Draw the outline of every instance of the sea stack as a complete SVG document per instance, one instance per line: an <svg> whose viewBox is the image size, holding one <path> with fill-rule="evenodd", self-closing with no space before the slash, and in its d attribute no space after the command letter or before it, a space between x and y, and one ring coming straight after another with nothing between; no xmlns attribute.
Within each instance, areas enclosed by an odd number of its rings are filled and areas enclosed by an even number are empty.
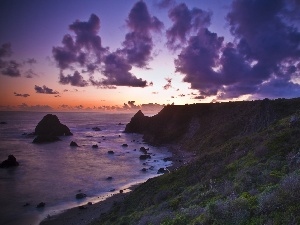
<svg viewBox="0 0 300 225"><path fill-rule="evenodd" d="M34 135L38 135L33 141L33 143L37 143L50 142L57 141L60 139L56 137L59 136L68 136L73 135L70 130L67 126L61 123L56 115L48 114L38 123L38 124L35 129Z"/></svg>

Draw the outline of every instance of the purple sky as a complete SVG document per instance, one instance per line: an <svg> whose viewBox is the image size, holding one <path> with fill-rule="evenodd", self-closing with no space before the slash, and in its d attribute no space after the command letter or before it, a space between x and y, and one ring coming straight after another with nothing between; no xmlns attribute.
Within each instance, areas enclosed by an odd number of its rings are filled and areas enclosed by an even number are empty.
<svg viewBox="0 0 300 225"><path fill-rule="evenodd" d="M0 0L0 93L1 97L0 110L32 108L39 105L41 109L74 109L78 108L87 109L135 109L143 104L149 105L180 104L203 102L271 98L291 98L300 96L300 3L296 0L239 0L231 1L223 0L181 1L169 0L129 1L90 0L86 1L30 0Z"/></svg>

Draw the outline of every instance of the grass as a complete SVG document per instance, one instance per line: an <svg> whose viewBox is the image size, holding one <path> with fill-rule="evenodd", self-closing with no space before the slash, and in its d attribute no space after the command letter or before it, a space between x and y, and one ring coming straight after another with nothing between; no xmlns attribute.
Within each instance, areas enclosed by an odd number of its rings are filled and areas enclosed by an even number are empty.
<svg viewBox="0 0 300 225"><path fill-rule="evenodd" d="M210 126L203 136L200 131L194 133L193 138L186 142L189 149L197 150L198 160L175 171L149 180L140 186L125 199L123 203L116 204L109 213L103 215L92 224L125 224L154 225L159 224L166 225L191 224L195 225L206 224L243 224L247 225L262 224L300 224L300 125L290 126L290 119L292 115L299 115L293 103L289 102L282 108L280 104L282 100L274 103L281 114L291 113L274 120L266 122L267 115L263 115L261 120L258 115L264 113L273 113L268 111L272 108L269 102L262 102L263 109L261 113L257 111L249 120L253 121L257 120L261 122L261 127L255 123L252 127L241 121L247 113L241 111L242 117L221 126ZM233 129L225 134L221 133L229 128ZM234 112L240 112L237 106ZM214 140L214 136L220 138ZM225 119L230 116L224 115Z"/></svg>

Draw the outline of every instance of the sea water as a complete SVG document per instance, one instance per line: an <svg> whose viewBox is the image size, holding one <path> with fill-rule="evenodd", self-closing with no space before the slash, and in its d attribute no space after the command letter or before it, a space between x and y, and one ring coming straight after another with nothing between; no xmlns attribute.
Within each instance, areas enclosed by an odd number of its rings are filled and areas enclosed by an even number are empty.
<svg viewBox="0 0 300 225"><path fill-rule="evenodd" d="M61 141L43 144L32 144L33 137L24 134L33 132L37 123L48 113L34 112L0 112L0 122L7 122L0 125L0 161L6 160L8 155L13 154L20 164L17 168L0 169L0 224L6 225L25 224L37 224L48 215L54 214L68 208L84 204L89 201L96 202L113 193L117 192L128 185L143 182L152 177L157 176L158 168L170 166L171 162L165 162L164 158L172 156L165 147L154 147L144 143L141 135L123 133L126 125L134 114L109 114L90 112L63 112L51 113L58 116L61 122L69 127L73 135L60 137ZM150 148L151 159L144 161L138 158L143 153L139 151L140 147ZM85 193L88 197L80 201L74 197L79 193ZM45 208L40 209L35 207L41 202L46 202ZM81 147L70 147L70 141L74 141ZM94 131L92 127L99 127L102 131ZM108 154L108 151L114 151L114 154ZM97 143L98 148L91 148ZM123 147L122 144L128 144L128 147ZM107 180L108 176L114 179ZM141 170L147 168L146 172Z"/></svg>

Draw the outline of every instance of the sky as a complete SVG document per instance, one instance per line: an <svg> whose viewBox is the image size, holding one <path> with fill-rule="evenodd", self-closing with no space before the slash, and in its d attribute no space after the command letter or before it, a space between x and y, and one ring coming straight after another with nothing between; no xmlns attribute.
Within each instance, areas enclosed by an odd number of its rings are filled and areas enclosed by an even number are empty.
<svg viewBox="0 0 300 225"><path fill-rule="evenodd" d="M212 102L300 97L300 0L189 0L185 1L169 0L85 0L62 1L58 0L0 0L0 110L65 111L73 110L97 111L160 110L164 105L173 104L177 105Z"/></svg>

